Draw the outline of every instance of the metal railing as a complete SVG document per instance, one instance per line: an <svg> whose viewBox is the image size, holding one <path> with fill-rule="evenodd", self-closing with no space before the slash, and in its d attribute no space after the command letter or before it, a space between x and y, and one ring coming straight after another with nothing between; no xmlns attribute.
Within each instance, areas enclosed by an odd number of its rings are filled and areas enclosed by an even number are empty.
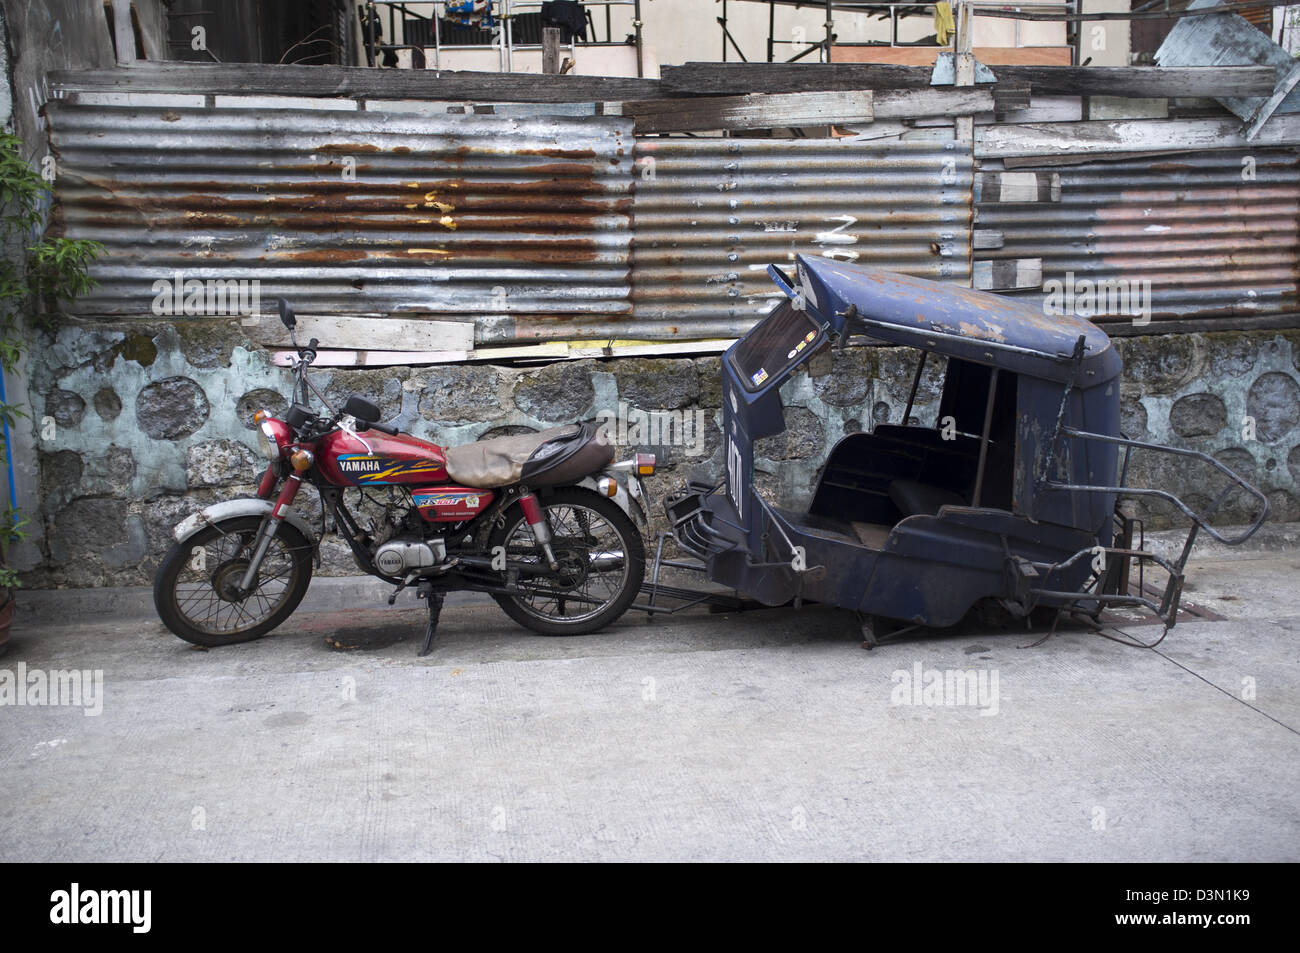
<svg viewBox="0 0 1300 953"><path fill-rule="evenodd" d="M926 48L925 44L903 41L898 38L900 21L915 17L933 18L936 4L901 0L825 0L821 2L805 0L721 0L721 15L716 19L723 33L722 61L726 62L732 50L745 63L748 59L730 32L728 3L765 4L768 8L768 30L766 62L777 62L777 47L801 46L801 50L781 62L796 62L816 53L820 62L831 62L830 49L834 46L853 47ZM1078 0L1027 0L1012 7L971 4L973 18L1003 16L1029 20L1070 20L1077 9ZM779 39L776 35L776 10L778 6L824 10L824 36L818 40L803 38ZM841 41L835 30L834 18L836 13L873 15L889 22L888 40L879 41ZM952 0L951 5L954 16L953 32L940 49L958 49L961 18L956 15L963 0ZM1020 47L1019 27L1017 23L1015 46ZM1068 25L1066 45L1073 45L1068 39ZM1023 17L1017 14L1026 11Z"/></svg>
<svg viewBox="0 0 1300 953"><path fill-rule="evenodd" d="M539 15L544 0L496 0L492 15L494 28L478 30L489 34L490 38L482 42L449 42L451 35L446 30L471 30L477 28L448 25L462 14L448 12L446 0L369 0L363 8L362 29L364 50L368 65L375 65L381 52L408 50L422 58L429 49L433 54L432 69L442 68L442 56L445 50L499 50L501 72L513 72L513 56L516 51L530 51L542 48L541 39L520 41L515 36L517 20L522 17ZM641 0L583 0L590 39L572 40L564 45L572 51L576 45L603 47L628 45L628 39L614 39L613 7L630 8L632 33L626 34L636 48L638 76L643 74ZM387 42L380 42L367 34L365 11L373 10L378 14L381 7L387 9ZM592 8L603 9L605 39L597 39L596 20Z"/></svg>

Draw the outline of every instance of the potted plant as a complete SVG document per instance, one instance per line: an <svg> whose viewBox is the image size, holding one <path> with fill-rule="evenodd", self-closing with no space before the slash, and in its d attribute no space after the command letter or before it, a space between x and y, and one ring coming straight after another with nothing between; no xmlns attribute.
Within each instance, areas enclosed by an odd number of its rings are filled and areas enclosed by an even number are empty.
<svg viewBox="0 0 1300 953"><path fill-rule="evenodd" d="M21 139L0 131L0 246L4 247L0 262L0 436L10 491L8 499L0 503L0 653L7 646L13 614L15 590L19 584L17 573L9 565L10 546L26 537L22 529L26 522L17 511L13 480L11 433L19 418L27 416L20 405L9 401L3 378L17 368L23 353L25 316L43 324L62 300L71 300L95 285L88 272L89 265L104 247L97 242L46 236L42 232L51 186L23 155ZM49 159L41 167L53 169Z"/></svg>

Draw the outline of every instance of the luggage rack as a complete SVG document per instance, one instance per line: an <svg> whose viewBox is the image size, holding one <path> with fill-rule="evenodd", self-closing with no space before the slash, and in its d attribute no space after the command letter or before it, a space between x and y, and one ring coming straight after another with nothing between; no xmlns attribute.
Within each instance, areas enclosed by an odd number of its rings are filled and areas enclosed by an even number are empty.
<svg viewBox="0 0 1300 953"><path fill-rule="evenodd" d="M1202 452L1082 430L1064 425L1065 412L1076 375L1071 375L1064 389L1056 426L1035 481L1039 490L1110 494L1116 497L1117 534L1123 545L1086 548L1055 564L1037 563L1008 555L1009 566L1016 575L1018 601L1029 608L1045 600L1064 608L1091 603L1091 614L1097 618L1105 608L1136 608L1150 610L1164 625L1166 634L1176 623L1188 559L1201 529L1225 545L1238 545L1254 534L1268 517L1269 507L1267 496L1214 457ZM1156 488L1127 486L1133 450L1145 450L1189 458L1209 464L1230 480L1203 514L1195 511L1174 493ZM1062 437L1106 443L1125 448L1117 486L1078 484L1049 478ZM1143 496L1166 500L1183 513L1192 523L1178 558L1172 562L1146 549L1144 522L1123 512L1121 498ZM1232 536L1224 536L1209 523L1230 494L1240 487L1261 504L1257 517L1244 531ZM1072 567L1089 556L1094 560L1092 577L1081 592L1067 592L1033 586L1030 580ZM1170 577L1158 601L1147 596L1145 573L1148 562L1160 567ZM1130 566L1138 568L1137 594L1129 592ZM1080 338L1071 357L1077 367L1084 351L1084 339ZM1138 532L1138 547L1132 548L1134 531Z"/></svg>

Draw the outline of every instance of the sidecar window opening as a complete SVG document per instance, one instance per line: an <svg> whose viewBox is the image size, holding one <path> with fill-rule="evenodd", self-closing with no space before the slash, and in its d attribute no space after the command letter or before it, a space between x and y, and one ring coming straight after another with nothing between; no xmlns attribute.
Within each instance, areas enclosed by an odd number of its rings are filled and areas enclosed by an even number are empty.
<svg viewBox="0 0 1300 953"><path fill-rule="evenodd" d="M807 514L813 523L841 523L841 533L872 549L882 549L892 527L912 515L937 515L943 506L975 506L1008 510L1012 508L1016 444L1017 374L1006 370L949 356L934 422L908 424L921 375L942 354L923 352L902 423L880 423L869 433L849 434L830 453Z"/></svg>
<svg viewBox="0 0 1300 953"><path fill-rule="evenodd" d="M776 307L741 339L730 354L731 364L746 391L754 393L778 384L793 367L810 357L826 340L825 333L806 311L797 310L786 300Z"/></svg>

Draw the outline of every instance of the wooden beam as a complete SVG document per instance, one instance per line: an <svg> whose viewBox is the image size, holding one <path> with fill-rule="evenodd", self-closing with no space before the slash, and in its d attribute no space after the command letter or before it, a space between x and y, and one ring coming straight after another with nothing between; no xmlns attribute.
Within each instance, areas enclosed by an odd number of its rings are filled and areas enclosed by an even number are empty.
<svg viewBox="0 0 1300 953"><path fill-rule="evenodd" d="M991 66L999 85L1030 86L1033 93L1046 94L1131 96L1144 98L1271 95L1277 78L1271 68L1255 66L1213 67L1004 66ZM932 68L875 64L690 64L662 67L664 94L669 96L828 91L835 90L929 88Z"/></svg>
<svg viewBox="0 0 1300 953"><path fill-rule="evenodd" d="M869 91L827 93L814 97L798 94L757 94L741 96L664 99L623 103L623 115L635 119L637 133L780 128L792 128L843 123L871 122L873 115L873 94Z"/></svg>
<svg viewBox="0 0 1300 953"><path fill-rule="evenodd" d="M1300 145L1300 114L1275 115L1253 140L1246 139L1242 123L1237 119L1161 120L1124 120L980 126L976 136L976 157L1001 158L1016 156L1054 156L1076 154L1094 155L1187 151L1210 149L1236 149L1271 145L1288 146Z"/></svg>
<svg viewBox="0 0 1300 953"><path fill-rule="evenodd" d="M558 74L560 70L560 60L561 30L557 27L543 27L542 72L546 74Z"/></svg>
<svg viewBox="0 0 1300 953"><path fill-rule="evenodd" d="M1030 86L1033 93L1044 94L1127 96L1140 98L1270 95L1277 80L1272 67L1097 67L1008 65L991 67L999 82Z"/></svg>
<svg viewBox="0 0 1300 953"><path fill-rule="evenodd" d="M865 64L826 64L689 63L679 66L662 66L663 95L674 96L709 95L741 95L749 93L770 93L867 90L929 87L932 71L930 67Z"/></svg>
<svg viewBox="0 0 1300 953"><path fill-rule="evenodd" d="M336 98L419 99L555 103L648 99L662 95L658 80L565 74L549 75L463 71L414 70L260 64L140 63L124 68L52 71L49 78L54 86L67 92L112 89L131 92L176 92L182 90L188 93L299 96Z"/></svg>
<svg viewBox="0 0 1300 953"><path fill-rule="evenodd" d="M298 315L297 340L303 344L313 337L318 339L321 347L343 350L386 350L411 352L428 351L468 351L473 349L474 325L467 323L447 321L389 318L371 318L325 315ZM290 345L290 336L276 316L260 315L243 321L246 332L253 341L262 345L285 346Z"/></svg>
<svg viewBox="0 0 1300 953"><path fill-rule="evenodd" d="M941 86L921 89L909 89L875 92L874 109L876 118L907 119L929 117L953 117L993 111L995 107L995 95L990 88Z"/></svg>

